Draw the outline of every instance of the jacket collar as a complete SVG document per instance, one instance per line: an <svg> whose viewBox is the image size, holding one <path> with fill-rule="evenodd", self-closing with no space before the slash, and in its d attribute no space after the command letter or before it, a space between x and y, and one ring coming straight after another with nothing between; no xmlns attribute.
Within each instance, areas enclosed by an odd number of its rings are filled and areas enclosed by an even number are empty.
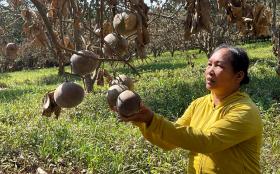
<svg viewBox="0 0 280 174"><path fill-rule="evenodd" d="M213 108L216 108L224 106L233 102L242 98L247 97L249 96L245 93L238 90L238 91L235 92L226 97L216 106L215 107L213 99L213 95L212 91L209 95L209 99L211 104Z"/></svg>

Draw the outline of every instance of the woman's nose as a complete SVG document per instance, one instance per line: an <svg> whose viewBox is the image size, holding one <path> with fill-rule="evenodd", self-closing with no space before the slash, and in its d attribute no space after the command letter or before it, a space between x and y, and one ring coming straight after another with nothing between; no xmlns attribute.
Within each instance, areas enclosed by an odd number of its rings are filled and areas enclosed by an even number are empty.
<svg viewBox="0 0 280 174"><path fill-rule="evenodd" d="M206 73L209 74L213 74L214 72L213 66L208 66L206 70Z"/></svg>

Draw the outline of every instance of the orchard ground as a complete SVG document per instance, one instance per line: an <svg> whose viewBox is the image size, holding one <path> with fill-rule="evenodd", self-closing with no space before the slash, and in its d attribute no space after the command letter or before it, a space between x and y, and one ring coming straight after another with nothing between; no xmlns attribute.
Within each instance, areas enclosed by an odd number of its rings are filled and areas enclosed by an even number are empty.
<svg viewBox="0 0 280 174"><path fill-rule="evenodd" d="M108 84L103 87L94 85L94 93L87 94L82 103L73 109L63 109L62 113L58 120L53 117L49 118L41 116L41 108L42 98L45 93L54 89L66 79L57 75L57 68L43 69L0 74L0 173L35 173L38 167L50 173L164 173L182 173L186 170L188 151L178 149L171 151L164 151L152 145L143 139L138 129L129 124L118 122L114 113L110 112L105 96ZM188 104L194 99L208 93L205 88L203 74L207 60L206 56L196 50L182 52L176 52L173 58L167 52L156 58L150 57L144 61L138 60L133 63L141 76L134 75L132 70L120 64L113 69L119 74L126 74L135 79L135 90L141 97L145 103L158 113L172 120L176 120L184 111ZM242 45L248 52L251 59L250 72L251 82L242 89L249 93L260 110L264 125L264 141L261 156L261 163L263 174L280 173L280 79L276 74L274 70L277 61L272 52L272 45L268 42ZM194 67L188 65L186 56L192 54L196 54L197 58L193 60ZM79 78L69 77L73 81L83 85ZM104 65L110 71L114 71L110 66Z"/></svg>

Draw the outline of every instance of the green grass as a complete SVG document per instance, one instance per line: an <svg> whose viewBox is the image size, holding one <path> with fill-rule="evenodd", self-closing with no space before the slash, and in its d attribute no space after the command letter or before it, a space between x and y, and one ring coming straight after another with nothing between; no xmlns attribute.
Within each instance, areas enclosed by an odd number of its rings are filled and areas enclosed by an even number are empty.
<svg viewBox="0 0 280 174"><path fill-rule="evenodd" d="M152 145L143 139L138 129L129 124L119 123L114 114L108 108L105 98L105 93L108 88L108 84L103 87L95 86L94 93L87 94L83 102L75 108L69 109L64 109L59 119L41 117L41 99L46 92L54 89L66 79L57 75L57 69L51 68L36 70L0 74L0 84L7 89L0 90L0 170L4 173L34 173L39 166L49 173L81 173L86 171L90 173L183 173L187 165L187 158L188 152L180 149L166 152ZM145 103L155 111L171 120L177 119L192 100L207 93L204 86L203 73L207 59L205 55L196 51L189 51L185 52L176 52L174 57L170 57L170 53L165 53L160 57L154 58L150 57L143 62L137 59L133 64L142 76L138 77L130 68L119 65L111 69L109 65L104 65L110 72L125 73L136 79L135 89L140 95ZM280 156L280 79L273 70L276 60L271 51L270 43L242 45L248 52L252 60L250 68L251 83L244 88L260 108L265 127L261 161L263 173L279 173L280 164L279 160ZM193 67L187 64L187 54L197 54ZM81 80L72 76L68 79L82 84Z"/></svg>

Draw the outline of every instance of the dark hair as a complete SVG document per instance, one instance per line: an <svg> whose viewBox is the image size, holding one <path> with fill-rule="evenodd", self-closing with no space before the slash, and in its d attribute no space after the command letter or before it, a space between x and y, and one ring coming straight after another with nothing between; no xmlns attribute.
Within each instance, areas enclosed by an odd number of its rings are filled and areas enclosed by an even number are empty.
<svg viewBox="0 0 280 174"><path fill-rule="evenodd" d="M218 46L212 53L211 55L221 49L226 48L228 49L231 55L231 64L233 68L233 71L236 73L240 71L243 71L244 73L244 77L240 83L240 85L247 84L248 84L250 80L248 76L249 60L249 58L245 50L225 44L221 44L223 45Z"/></svg>

